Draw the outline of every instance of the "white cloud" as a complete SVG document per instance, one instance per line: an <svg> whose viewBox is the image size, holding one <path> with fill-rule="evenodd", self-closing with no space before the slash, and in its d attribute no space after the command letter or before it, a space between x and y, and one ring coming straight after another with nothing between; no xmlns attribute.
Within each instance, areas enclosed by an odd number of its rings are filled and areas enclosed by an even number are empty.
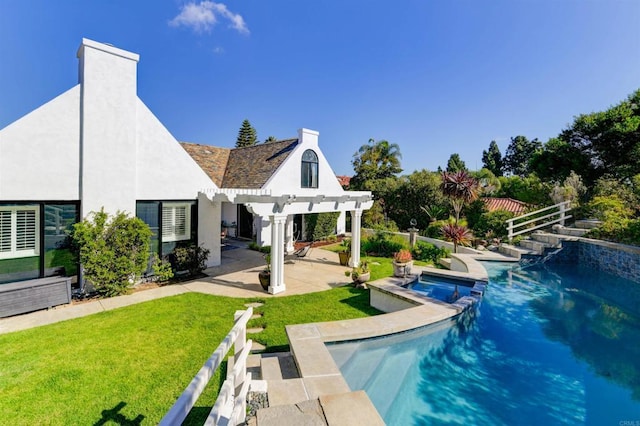
<svg viewBox="0 0 640 426"><path fill-rule="evenodd" d="M180 13L169 22L169 25L175 27L184 26L190 28L196 32L209 32L221 20L228 21L230 27L243 34L249 34L249 30L243 18L240 14L236 14L230 11L225 4L211 1L202 1L198 3L194 2L186 3L181 9Z"/></svg>
<svg viewBox="0 0 640 426"><path fill-rule="evenodd" d="M216 54L223 54L225 52L224 48L220 47L221 46L217 46L211 51Z"/></svg>

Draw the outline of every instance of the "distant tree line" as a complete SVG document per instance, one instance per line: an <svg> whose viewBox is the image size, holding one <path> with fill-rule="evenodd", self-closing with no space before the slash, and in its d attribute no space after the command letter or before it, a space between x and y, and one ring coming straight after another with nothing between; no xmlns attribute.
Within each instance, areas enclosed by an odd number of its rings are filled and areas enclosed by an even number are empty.
<svg viewBox="0 0 640 426"><path fill-rule="evenodd" d="M607 239L640 244L640 89L621 102L604 111L578 115L568 127L545 143L522 135L512 137L503 156L496 141L491 141L487 150L482 153L483 169L470 172L458 153L451 154L446 166L446 173L466 172L479 182L480 196L510 197L538 207L569 199L573 202L575 217L595 217L604 221L603 226L591 234ZM351 180L351 189L373 191L375 205L363 215L363 226L387 229L409 228L411 219L416 219L420 229L428 229L435 222L446 220L453 213L451 201L441 191L442 171L419 170L407 175L402 175L400 146L387 141L371 139L353 155L354 176ZM475 231L482 234L501 233L500 227L507 218L503 212L490 214L484 210L484 203L480 200L468 203L461 215Z"/></svg>

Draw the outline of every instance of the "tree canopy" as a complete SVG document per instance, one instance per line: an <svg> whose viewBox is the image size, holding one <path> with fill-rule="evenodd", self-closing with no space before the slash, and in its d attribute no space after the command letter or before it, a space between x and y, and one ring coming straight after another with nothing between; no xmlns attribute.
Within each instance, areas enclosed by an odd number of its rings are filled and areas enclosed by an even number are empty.
<svg viewBox="0 0 640 426"><path fill-rule="evenodd" d="M502 155L500 150L495 140L490 142L489 149L482 152L482 157L483 167L487 169L492 172L494 176L498 177L503 175L503 164Z"/></svg>
<svg viewBox="0 0 640 426"><path fill-rule="evenodd" d="M628 98L604 111L587 114L582 114L576 117L570 127L561 132L558 138L569 145L575 152L579 152L582 157L590 159L586 170L575 170L578 174L589 177L592 182L606 174L612 175L621 180L630 178L640 172L640 89L632 93Z"/></svg>
<svg viewBox="0 0 640 426"><path fill-rule="evenodd" d="M458 153L453 153L450 157L447 163L446 171L452 173L462 171L466 171L468 170L464 161L460 157Z"/></svg>
<svg viewBox="0 0 640 426"><path fill-rule="evenodd" d="M400 164L401 155L399 145L383 140L376 141L373 139L369 139L368 143L361 146L358 151L354 153L352 163L355 174L351 181L350 185L353 189L360 190L373 190L372 185L375 186L374 181L385 179L396 175L402 171Z"/></svg>
<svg viewBox="0 0 640 426"><path fill-rule="evenodd" d="M530 172L529 161L537 150L542 149L542 143L537 138L530 141L524 136L520 135L515 137L512 137L504 158L504 166L503 170L517 176L527 176Z"/></svg>
<svg viewBox="0 0 640 426"><path fill-rule="evenodd" d="M257 143L257 135L256 131L250 123L248 119L245 119L242 124L239 130L238 135L235 146L236 148L243 147L252 146Z"/></svg>

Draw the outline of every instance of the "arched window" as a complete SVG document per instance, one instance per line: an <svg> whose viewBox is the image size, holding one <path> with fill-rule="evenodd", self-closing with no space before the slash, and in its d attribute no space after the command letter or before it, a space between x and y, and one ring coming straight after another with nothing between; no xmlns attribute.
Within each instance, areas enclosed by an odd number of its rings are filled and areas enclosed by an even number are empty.
<svg viewBox="0 0 640 426"><path fill-rule="evenodd" d="M318 188L318 158L316 154L313 150L307 150L302 154L301 173L301 188Z"/></svg>

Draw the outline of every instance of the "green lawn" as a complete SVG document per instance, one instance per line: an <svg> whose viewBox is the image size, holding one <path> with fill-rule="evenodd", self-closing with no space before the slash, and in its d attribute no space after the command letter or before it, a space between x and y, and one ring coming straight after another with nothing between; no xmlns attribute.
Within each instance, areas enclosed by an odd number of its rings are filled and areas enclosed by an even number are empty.
<svg viewBox="0 0 640 426"><path fill-rule="evenodd" d="M33 329L0 336L0 423L15 425L49 424L54 425L122 424L156 424L164 415L232 326L234 312L244 307L249 300L188 293ZM272 351L288 349L284 325L291 324L362 317L379 313L368 305L368 292L347 286L319 293L266 299L264 305L256 310L265 315L249 323L249 327L264 326L266 331L250 337L266 345ZM192 412L189 423L196 423L207 415L219 388L223 372L219 372Z"/></svg>

